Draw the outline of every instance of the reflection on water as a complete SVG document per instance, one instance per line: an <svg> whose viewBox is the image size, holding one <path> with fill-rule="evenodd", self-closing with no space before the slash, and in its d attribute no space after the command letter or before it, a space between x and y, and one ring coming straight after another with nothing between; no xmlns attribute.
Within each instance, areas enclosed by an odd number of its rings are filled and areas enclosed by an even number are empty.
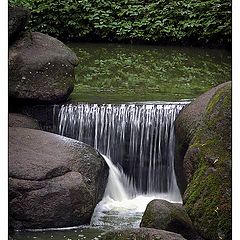
<svg viewBox="0 0 240 240"><path fill-rule="evenodd" d="M103 231L97 228L81 227L81 228L57 230L52 230L34 231L16 232L8 239L11 240L97 240L102 238Z"/></svg>
<svg viewBox="0 0 240 240"><path fill-rule="evenodd" d="M159 100L166 101L174 101L182 99L192 99L216 85L231 80L231 53L225 50L193 48L191 47L155 46L143 45L106 44L82 43L68 44L76 53L80 60L79 65L76 69L76 77L77 83L71 98L76 101L101 102L145 101L155 101Z"/></svg>

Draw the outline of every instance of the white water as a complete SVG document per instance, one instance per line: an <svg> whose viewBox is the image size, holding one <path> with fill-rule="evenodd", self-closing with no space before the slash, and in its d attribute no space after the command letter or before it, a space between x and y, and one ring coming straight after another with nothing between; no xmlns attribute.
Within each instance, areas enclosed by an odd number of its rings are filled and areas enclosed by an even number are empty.
<svg viewBox="0 0 240 240"><path fill-rule="evenodd" d="M109 158L104 155L102 155L104 158L109 167L109 173L108 182L106 187L105 194L106 197L114 200L115 201L125 201L130 198L129 194L128 193L126 189L127 189L131 188L130 183L128 187L127 185L128 183L127 178L124 173L119 170L111 161ZM124 186L123 181L125 181L125 189Z"/></svg>
<svg viewBox="0 0 240 240"><path fill-rule="evenodd" d="M173 193L143 194L137 193L137 191L122 170L116 167L106 155L102 155L109 167L109 174L108 181L102 201L100 201L96 207L91 220L91 226L96 226L108 229L109 228L118 228L131 227L135 228L139 227L140 222L147 205L151 200L156 199L164 199L173 202L181 203L181 198L178 192Z"/></svg>

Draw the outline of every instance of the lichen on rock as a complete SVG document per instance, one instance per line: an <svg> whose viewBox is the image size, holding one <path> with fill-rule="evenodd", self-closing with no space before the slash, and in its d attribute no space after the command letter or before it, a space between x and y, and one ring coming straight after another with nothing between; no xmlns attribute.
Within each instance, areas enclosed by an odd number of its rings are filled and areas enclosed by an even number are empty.
<svg viewBox="0 0 240 240"><path fill-rule="evenodd" d="M155 199L148 204L143 216L140 226L142 227L158 229L173 232L180 234L187 239L203 239L199 237L192 224L192 222L184 208L181 204L172 203L165 200Z"/></svg>
<svg viewBox="0 0 240 240"><path fill-rule="evenodd" d="M210 99L204 112L202 122L196 130L185 154L183 162L183 166L187 182L187 186L183 197L184 205L195 227L205 239L213 240L222 239L231 239L231 84L229 83L218 89Z"/></svg>

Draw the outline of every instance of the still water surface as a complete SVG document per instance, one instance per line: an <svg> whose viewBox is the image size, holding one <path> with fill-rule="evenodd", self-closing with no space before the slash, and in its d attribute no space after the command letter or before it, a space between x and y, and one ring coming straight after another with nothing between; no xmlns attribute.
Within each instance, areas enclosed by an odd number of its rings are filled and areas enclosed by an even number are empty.
<svg viewBox="0 0 240 240"><path fill-rule="evenodd" d="M183 99L192 99L198 96L212 87L224 82L231 80L231 52L221 49L208 49L188 47L139 45L115 44L74 43L69 45L75 52L79 58L79 64L76 70L76 85L71 97L73 101L97 103L107 102L156 101L175 101Z"/></svg>
<svg viewBox="0 0 240 240"><path fill-rule="evenodd" d="M57 230L53 230L33 231L28 231L16 232L8 239L11 240L100 240L104 231L96 228L85 227L81 227L79 228L67 229Z"/></svg>

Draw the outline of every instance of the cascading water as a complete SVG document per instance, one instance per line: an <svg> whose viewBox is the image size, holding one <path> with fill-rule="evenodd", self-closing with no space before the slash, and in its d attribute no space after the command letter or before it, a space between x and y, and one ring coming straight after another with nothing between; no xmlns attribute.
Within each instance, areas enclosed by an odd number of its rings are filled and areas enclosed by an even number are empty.
<svg viewBox="0 0 240 240"><path fill-rule="evenodd" d="M127 177L120 169L116 167L108 157L104 155L102 155L104 158L110 169L109 174L108 182L106 188L105 193L104 195L116 201L123 201L128 199L134 196L135 194L135 190L134 188L129 181Z"/></svg>
<svg viewBox="0 0 240 240"><path fill-rule="evenodd" d="M92 225L112 225L116 226L126 224L136 228L148 202L155 198L159 198L174 202L181 202L181 197L176 182L174 170L174 121L177 115L186 103L153 104L125 104L117 105L107 104L99 105L95 104L63 105L60 110L59 115L58 129L60 134L77 139L93 146L102 153L110 169L108 182L103 199L96 208L92 220ZM126 221L126 215L129 216L129 221ZM121 219L121 214L123 214L125 220Z"/></svg>

